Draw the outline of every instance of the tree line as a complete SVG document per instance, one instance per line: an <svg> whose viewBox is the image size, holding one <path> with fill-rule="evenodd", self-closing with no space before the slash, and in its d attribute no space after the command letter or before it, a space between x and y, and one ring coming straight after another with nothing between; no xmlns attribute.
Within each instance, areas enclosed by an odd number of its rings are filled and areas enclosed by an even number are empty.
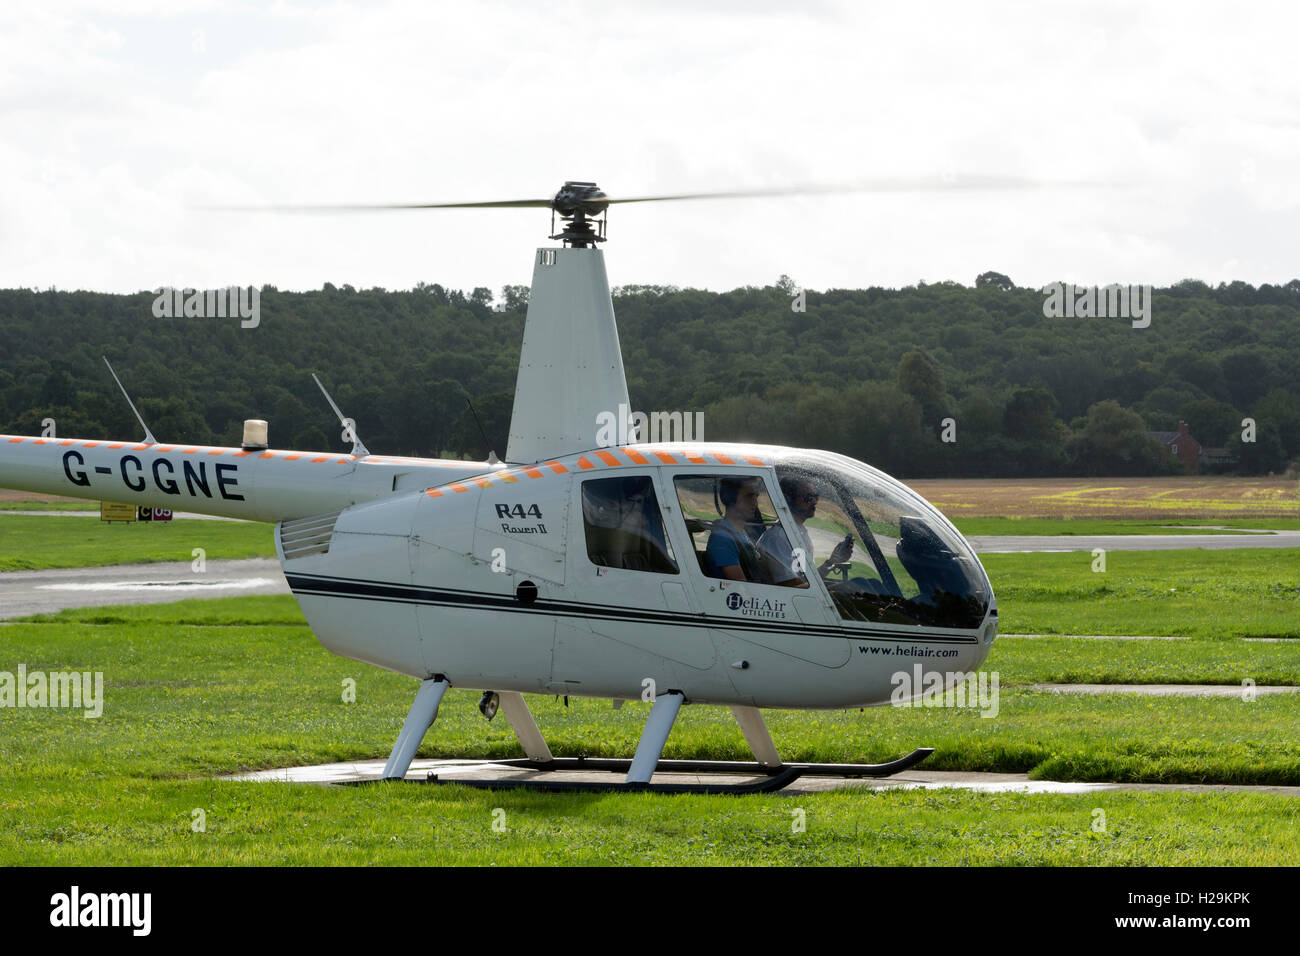
<svg viewBox="0 0 1300 956"><path fill-rule="evenodd" d="M1151 326L1139 330L1120 318L1047 318L1042 294L989 271L968 286L949 281L895 289L799 290L792 280L719 292L656 285L616 288L614 298L633 408L704 413L706 438L833 449L903 476L1152 475L1182 471L1146 432L1175 430L1181 420L1202 445L1226 450L1225 468L1249 474L1279 472L1300 455L1300 279L1283 285L1207 284L1192 279L1153 291ZM157 318L150 309L156 292L121 295L80 291L0 290L0 432L39 435L50 418L61 436L131 438L140 431L99 357L107 354L159 440L237 445L244 418L266 418L275 447L346 450L340 427L309 376L318 372L372 451L423 456L504 454L528 292L524 285L464 292L426 283L401 292L328 285L308 293L261 289L259 327L246 329L235 319Z"/></svg>

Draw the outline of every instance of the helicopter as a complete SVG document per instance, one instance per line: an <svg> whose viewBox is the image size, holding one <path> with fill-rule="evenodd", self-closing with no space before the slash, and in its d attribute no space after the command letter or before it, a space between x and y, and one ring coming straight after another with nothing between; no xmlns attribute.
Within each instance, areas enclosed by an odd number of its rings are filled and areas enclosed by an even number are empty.
<svg viewBox="0 0 1300 956"><path fill-rule="evenodd" d="M826 451L756 444L651 440L633 419L603 252L610 203L788 194L790 190L611 198L593 182L569 181L551 199L306 208L312 209L550 207L555 245L536 250L506 455L478 462L372 454L321 384L353 448L347 453L271 449L264 420L248 420L240 448L158 443L136 411L144 441L0 436L0 487L271 522L284 577L318 640L333 653L416 678L421 682L381 778L403 780L450 687L482 691L480 709L489 720L502 709L526 757L494 762L543 772L578 768L623 774L606 787L696 792L776 791L804 775L887 776L913 766L933 752L925 747L883 764L784 763L761 715L764 709L845 709L898 703L898 672L943 663L939 689L980 668L997 636L998 608L989 579L968 542L938 510L901 482L862 462ZM629 760L553 756L524 698L525 693L653 702L635 753ZM730 707L756 762L663 760L663 749L682 706L688 703ZM656 771L757 774L749 784L662 784L651 780ZM474 785L582 789L587 784L547 782L540 780L434 780Z"/></svg>

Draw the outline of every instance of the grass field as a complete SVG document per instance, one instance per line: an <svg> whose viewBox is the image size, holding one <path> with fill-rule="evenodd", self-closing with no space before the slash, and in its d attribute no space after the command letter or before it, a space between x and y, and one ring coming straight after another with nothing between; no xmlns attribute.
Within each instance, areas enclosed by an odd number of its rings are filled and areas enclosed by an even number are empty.
<svg viewBox="0 0 1300 956"><path fill-rule="evenodd" d="M1224 518L1300 518L1300 481L1280 478L1188 477L1159 478L1035 479L1017 480L944 480L922 479L908 481L909 486L942 510L951 519L970 517L1133 519L1156 520L1183 518L1209 524Z"/></svg>
<svg viewBox="0 0 1300 956"><path fill-rule="evenodd" d="M1246 637L1300 638L1300 549L1280 549L1180 550L1156 552L1112 551L1106 554L1106 571L1094 573L1092 553L986 554L980 558L990 577L998 602L1002 633L1182 635L1209 638Z"/></svg>
<svg viewBox="0 0 1300 956"><path fill-rule="evenodd" d="M0 796L0 861L8 865L382 865L554 866L559 865L815 865L964 866L997 865L1111 866L1178 865L1285 866L1300 860L1300 800L1283 796L1222 793L1187 795L1120 793L1061 796L922 791L844 792L788 797L726 797L496 793L449 787L387 786L336 789L287 785L89 780L56 803L48 789L25 785ZM1092 832L1096 809L1106 813L1106 832ZM804 812L807 832L792 832L796 809ZM204 811L205 832L192 832L195 809ZM34 804L35 813L12 810L19 800Z"/></svg>
<svg viewBox="0 0 1300 956"><path fill-rule="evenodd" d="M28 515L0 515L0 571L96 566L173 561L191 561L193 548L203 548L208 560L275 556L272 526L264 523L182 519L167 523L105 523L94 517L63 517Z"/></svg>

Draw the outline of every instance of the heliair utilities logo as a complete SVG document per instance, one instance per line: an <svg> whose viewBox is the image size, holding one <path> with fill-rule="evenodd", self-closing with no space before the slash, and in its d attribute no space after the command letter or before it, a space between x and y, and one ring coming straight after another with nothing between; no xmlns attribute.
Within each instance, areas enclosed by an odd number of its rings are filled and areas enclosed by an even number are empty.
<svg viewBox="0 0 1300 956"><path fill-rule="evenodd" d="M787 602L773 599L746 597L734 592L727 596L725 602L727 607L733 611L739 611L742 616L776 619L785 619Z"/></svg>

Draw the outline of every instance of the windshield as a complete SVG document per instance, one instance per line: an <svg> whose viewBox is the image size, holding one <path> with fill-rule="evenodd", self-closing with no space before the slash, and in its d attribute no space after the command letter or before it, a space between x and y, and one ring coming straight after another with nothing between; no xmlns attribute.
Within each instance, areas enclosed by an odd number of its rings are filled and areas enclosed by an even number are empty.
<svg viewBox="0 0 1300 956"><path fill-rule="evenodd" d="M827 452L789 452L777 458L776 469L781 488L805 543L813 551L807 566L817 567L842 617L849 621L884 624L906 624L969 629L980 627L990 604L991 591L981 565L962 538L934 508L892 478L859 462Z"/></svg>

